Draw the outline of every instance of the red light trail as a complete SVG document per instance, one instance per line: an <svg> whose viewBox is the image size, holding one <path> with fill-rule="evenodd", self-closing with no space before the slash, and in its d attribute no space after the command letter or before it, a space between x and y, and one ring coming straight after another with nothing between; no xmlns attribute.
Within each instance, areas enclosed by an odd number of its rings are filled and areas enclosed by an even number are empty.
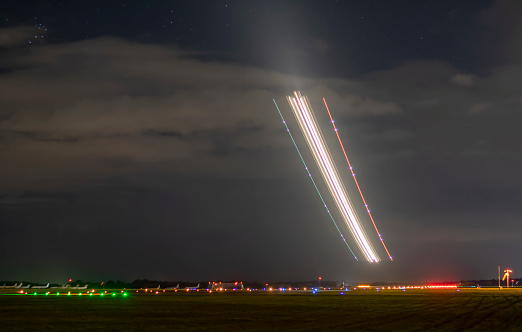
<svg viewBox="0 0 522 332"><path fill-rule="evenodd" d="M347 156L345 149L341 140L330 111L325 99L323 98L324 103L328 112L330 119L337 137L340 144L351 173L356 185L364 204L367 212L371 220L379 238L391 261L394 261L388 250L374 221L367 203L366 202L357 180L355 174Z"/></svg>

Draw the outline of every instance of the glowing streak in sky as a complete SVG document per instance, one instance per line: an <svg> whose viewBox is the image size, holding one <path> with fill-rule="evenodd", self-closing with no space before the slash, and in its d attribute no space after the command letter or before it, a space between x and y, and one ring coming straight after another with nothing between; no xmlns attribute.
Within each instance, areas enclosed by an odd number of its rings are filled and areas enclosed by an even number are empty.
<svg viewBox="0 0 522 332"><path fill-rule="evenodd" d="M328 112L333 127L338 139L347 162L353 178L357 187L366 209L381 242L389 257L392 262L393 259L388 250L374 221L367 203L366 202L359 185L352 167L350 163L343 145L336 127L333 119L330 112L327 104L325 98L323 98L324 103Z"/></svg>
<svg viewBox="0 0 522 332"><path fill-rule="evenodd" d="M294 145L307 172L326 210L335 226L339 233L343 241L352 254L356 260L358 260L351 248L349 246L331 214L329 209L326 204L311 174L308 169L308 168L292 135L281 112L280 111L276 102L274 98L273 100L275 105L279 113L289 135Z"/></svg>
<svg viewBox="0 0 522 332"><path fill-rule="evenodd" d="M347 193L341 178L338 173L313 113L311 107L307 98L302 96L299 92L294 92L295 97L287 96L288 101L316 162L320 170L324 180L345 223L366 260L370 262L378 262L379 258L360 223L359 219Z"/></svg>

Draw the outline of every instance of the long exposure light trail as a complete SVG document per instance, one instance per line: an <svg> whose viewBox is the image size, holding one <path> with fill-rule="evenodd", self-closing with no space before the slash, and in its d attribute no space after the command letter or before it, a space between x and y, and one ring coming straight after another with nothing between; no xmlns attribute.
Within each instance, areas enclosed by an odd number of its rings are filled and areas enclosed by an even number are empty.
<svg viewBox="0 0 522 332"><path fill-rule="evenodd" d="M343 241L356 260L358 261L356 256L346 241L343 235L334 219L317 186L308 168L292 135L281 112L280 111L275 99L273 99L274 103L283 122L286 128L286 130L290 137L293 143L308 174L310 179L312 182L325 208L333 223L340 235Z"/></svg>
<svg viewBox="0 0 522 332"><path fill-rule="evenodd" d="M327 186L346 225L366 260L370 262L378 262L379 258L360 223L359 219L344 186L329 152L326 144L307 98L302 96L299 92L294 92L294 97L287 95L287 99L304 136Z"/></svg>
<svg viewBox="0 0 522 332"><path fill-rule="evenodd" d="M371 220L379 238L387 254L391 261L394 261L388 250L385 244L372 216L368 205L364 197L359 185L352 166L351 165L348 158L343 144L341 140L333 119L328 106L326 102L325 98L323 98L324 103L328 112L330 119L337 137L340 144L351 173L364 204L367 212Z"/></svg>

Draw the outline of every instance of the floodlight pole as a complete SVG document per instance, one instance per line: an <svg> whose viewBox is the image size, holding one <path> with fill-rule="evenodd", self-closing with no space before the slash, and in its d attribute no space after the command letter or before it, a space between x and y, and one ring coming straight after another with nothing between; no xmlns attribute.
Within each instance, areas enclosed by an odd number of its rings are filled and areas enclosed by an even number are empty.
<svg viewBox="0 0 522 332"><path fill-rule="evenodd" d="M499 289L501 289L501 286L500 281L501 283L500 278L500 266L498 266L498 281Z"/></svg>

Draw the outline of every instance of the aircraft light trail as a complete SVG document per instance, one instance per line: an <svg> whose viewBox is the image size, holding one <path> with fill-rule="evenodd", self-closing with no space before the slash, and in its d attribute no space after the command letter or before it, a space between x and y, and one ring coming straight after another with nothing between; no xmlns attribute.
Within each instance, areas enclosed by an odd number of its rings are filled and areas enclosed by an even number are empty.
<svg viewBox="0 0 522 332"><path fill-rule="evenodd" d="M289 135L293 143L308 174L310 179L312 182L324 206L332 221L339 233L343 241L356 260L358 261L356 256L350 247L347 242L336 223L319 190L310 172L309 172L308 168L292 135L281 112L280 111L276 102L274 98L273 100L275 105L279 113Z"/></svg>
<svg viewBox="0 0 522 332"><path fill-rule="evenodd" d="M328 106L326 102L325 98L323 98L324 103L328 112L331 122L340 144L351 173L359 192L365 206L365 208L371 220L381 242L389 257L392 262L393 259L388 250L374 221L367 203L366 202L357 180L355 174L347 156L346 152L341 140Z"/></svg>
<svg viewBox="0 0 522 332"><path fill-rule="evenodd" d="M307 98L303 96L298 92L294 92L294 97L287 95L287 99L316 162L320 170L324 180L345 223L366 260L370 262L378 262L379 258L360 223L359 219L347 193L341 178L338 173L316 120L314 114Z"/></svg>

